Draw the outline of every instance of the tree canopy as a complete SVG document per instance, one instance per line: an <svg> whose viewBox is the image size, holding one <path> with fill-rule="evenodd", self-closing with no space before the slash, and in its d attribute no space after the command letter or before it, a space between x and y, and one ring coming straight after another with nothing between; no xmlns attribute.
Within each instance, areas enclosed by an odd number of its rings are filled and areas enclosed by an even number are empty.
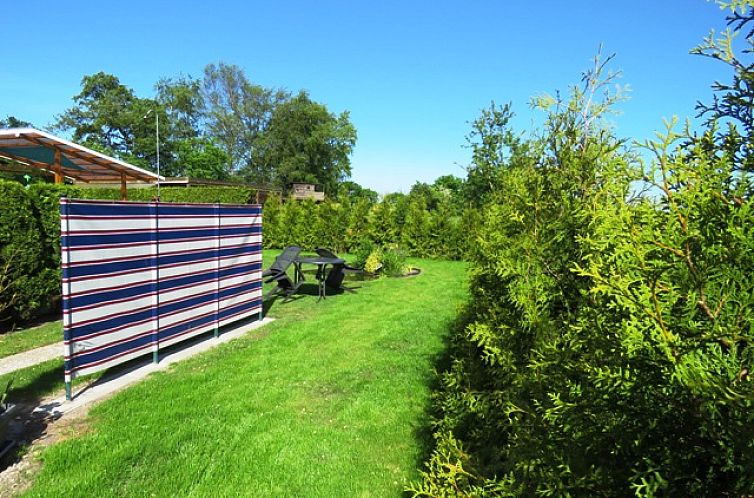
<svg viewBox="0 0 754 498"><path fill-rule="evenodd" d="M56 118L55 129L72 132L74 140L142 167L156 171L158 119L161 174L169 176L192 176L215 180L238 179L257 184L271 184L285 190L291 182L300 181L322 184L329 195L337 195L339 184L351 177L350 156L356 141L356 131L346 111L336 115L302 91L293 96L286 90L268 88L251 82L239 66L221 63L207 65L201 79L183 76L158 80L155 99L139 97L116 76L102 72L83 77L81 92L73 97L74 105Z"/></svg>
<svg viewBox="0 0 754 498"><path fill-rule="evenodd" d="M356 130L350 122L348 113L344 112L337 116L329 112L324 105L312 101L307 93L302 91L294 97L276 106L271 116L268 128L262 133L259 140L258 163L263 169L275 171L275 183L284 188L292 182L306 182L323 184L325 193L332 195L336 193L338 184L351 176L351 171L349 158L356 141ZM253 179L253 170L249 176Z"/></svg>

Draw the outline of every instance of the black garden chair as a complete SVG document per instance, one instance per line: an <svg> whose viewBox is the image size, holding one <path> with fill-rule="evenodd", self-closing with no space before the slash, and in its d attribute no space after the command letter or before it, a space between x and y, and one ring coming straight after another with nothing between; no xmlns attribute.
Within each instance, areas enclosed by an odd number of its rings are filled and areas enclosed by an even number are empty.
<svg viewBox="0 0 754 498"><path fill-rule="evenodd" d="M265 283L277 282L277 286L270 292L270 295L285 294L285 301L289 300L292 295L297 291L303 282L303 275L300 279L297 273L293 280L288 276L287 271L291 265L295 265L295 261L302 249L298 246L289 246L278 256L269 268L262 273L263 278Z"/></svg>
<svg viewBox="0 0 754 498"><path fill-rule="evenodd" d="M363 269L356 268L345 263L341 264L337 264L332 267L325 280L325 285L329 288L336 290L344 290L355 293L355 288L346 287L342 285L346 273L364 273ZM326 248L316 248L315 251L321 257L341 259L332 251Z"/></svg>

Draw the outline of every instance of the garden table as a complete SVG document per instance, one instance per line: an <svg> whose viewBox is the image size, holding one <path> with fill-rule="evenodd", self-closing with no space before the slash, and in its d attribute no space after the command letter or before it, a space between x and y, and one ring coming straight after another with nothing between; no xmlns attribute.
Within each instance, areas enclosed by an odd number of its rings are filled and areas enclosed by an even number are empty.
<svg viewBox="0 0 754 498"><path fill-rule="evenodd" d="M303 273L301 269L302 264L312 264L318 267L316 277L318 281L318 302L322 299L326 299L326 287L325 282L327 275L327 266L344 265L345 261L341 258L326 257L320 256L300 256L295 259L294 262L296 266L296 277L297 283L303 280Z"/></svg>

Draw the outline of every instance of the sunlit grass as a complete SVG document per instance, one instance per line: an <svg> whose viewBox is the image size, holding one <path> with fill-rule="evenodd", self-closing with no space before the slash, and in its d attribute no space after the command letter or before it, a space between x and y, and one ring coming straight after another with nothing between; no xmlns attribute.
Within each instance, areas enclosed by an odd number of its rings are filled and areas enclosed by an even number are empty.
<svg viewBox="0 0 754 498"><path fill-rule="evenodd" d="M59 342L63 340L62 322L59 319L33 328L21 329L11 332L0 334L0 358L9 356L39 347Z"/></svg>
<svg viewBox="0 0 754 498"><path fill-rule="evenodd" d="M93 408L91 428L87 434L55 445L43 453L43 468L28 496L297 496L306 497L399 496L406 481L414 478L425 453L427 412L433 366L444 349L444 340L466 291L462 263L411 261L424 270L421 276L402 279L383 279L363 283L357 294L339 294L317 303L316 296L306 295L284 304L277 300L268 313L278 319L253 335L245 336L153 376Z"/></svg>

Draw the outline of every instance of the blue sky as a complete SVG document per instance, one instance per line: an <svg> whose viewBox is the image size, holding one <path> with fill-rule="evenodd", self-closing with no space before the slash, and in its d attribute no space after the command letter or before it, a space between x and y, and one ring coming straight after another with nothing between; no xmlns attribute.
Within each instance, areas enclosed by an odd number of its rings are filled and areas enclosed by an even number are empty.
<svg viewBox="0 0 754 498"><path fill-rule="evenodd" d="M622 83L631 86L631 100L621 106L622 115L615 119L618 136L645 139L662 127L662 118L693 116L696 100L710 100L710 84L716 79L728 81L731 75L721 63L687 53L713 28L724 29L724 16L715 3L702 0L648 0L434 1L291 1L269 2L219 1L133 1L125 2L66 2L40 1L3 9L2 24L6 52L0 70L0 117L12 115L44 127L70 105L84 75L104 71L115 75L141 97L154 97L154 84L159 78L181 75L200 76L206 63L223 61L241 66L254 83L296 91L303 88L334 112L348 110L360 136L352 158L352 180L380 192L407 191L416 180L429 182L446 173L464 177L470 154L463 146L472 120L491 102L512 102L518 128L527 131L540 116L527 105L532 95L568 89L588 66L601 43L605 54L617 53L612 68L623 72Z"/></svg>

